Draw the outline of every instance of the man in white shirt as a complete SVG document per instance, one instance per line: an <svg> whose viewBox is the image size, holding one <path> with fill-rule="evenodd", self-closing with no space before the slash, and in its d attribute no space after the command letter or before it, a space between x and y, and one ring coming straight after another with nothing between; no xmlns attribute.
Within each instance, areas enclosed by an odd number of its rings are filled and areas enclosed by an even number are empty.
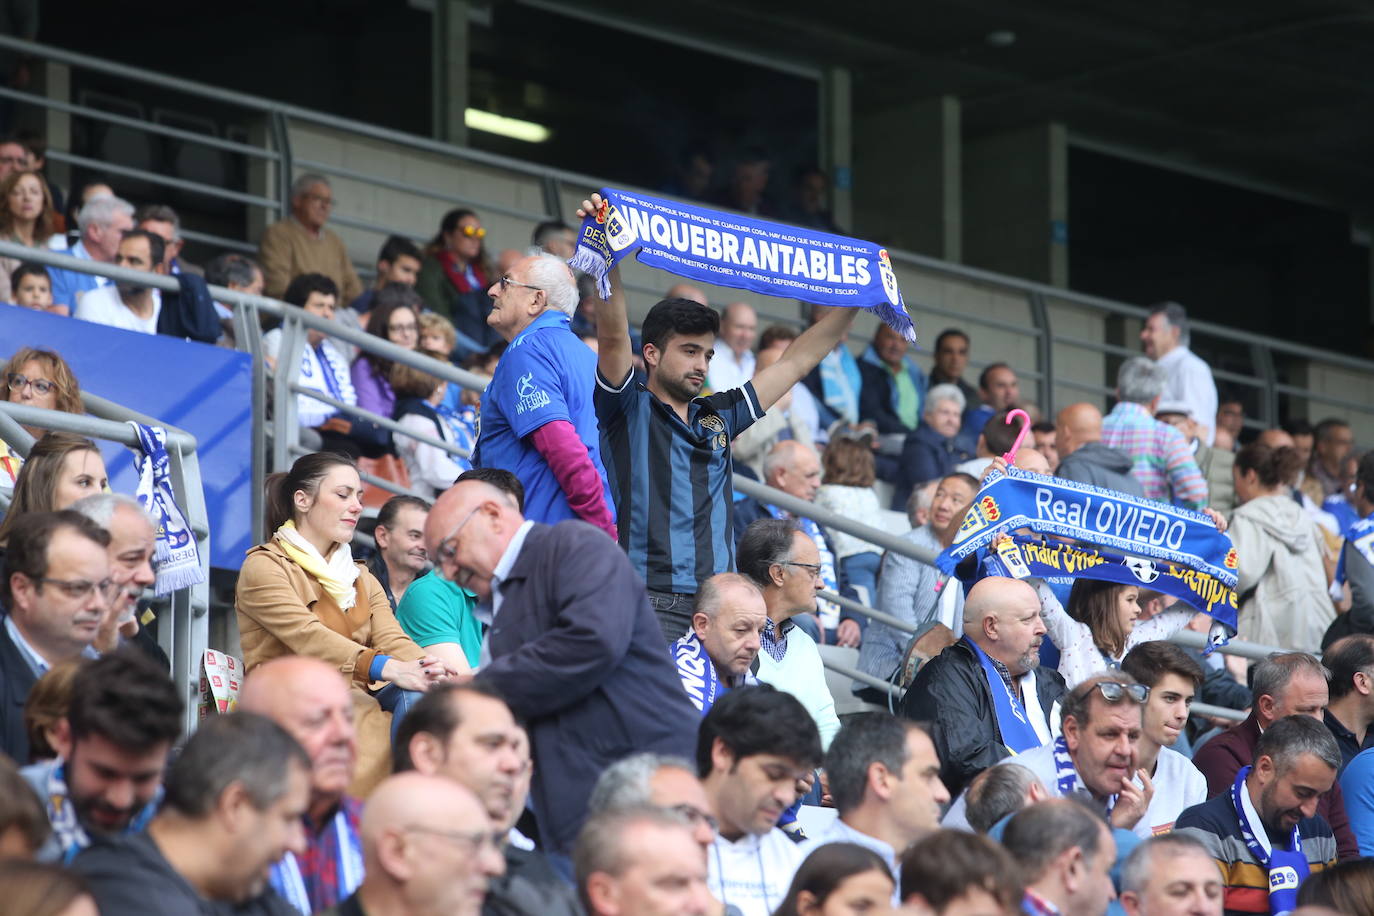
<svg viewBox="0 0 1374 916"><path fill-rule="evenodd" d="M732 690L714 704L700 725L695 758L719 832L708 855L710 892L727 908L736 907L745 916L769 916L782 903L796 870L803 860L801 848L775 826L781 814L795 802L797 783L821 762L820 737L810 716L794 697L765 684Z"/></svg>
<svg viewBox="0 0 1374 916"><path fill-rule="evenodd" d="M814 541L793 520L768 518L753 522L740 540L737 552L737 569L762 590L768 618L761 635L756 674L760 682L770 684L795 696L812 716L826 748L840 728L816 642L791 619L815 609L816 592L822 587L820 556Z"/></svg>
<svg viewBox="0 0 1374 916"><path fill-rule="evenodd" d="M74 313L80 319L140 333L155 334L162 305L161 294L158 289L127 281L118 281L113 285L106 285L82 295ZM121 238L114 260L116 266L159 274L166 274L164 239L147 230L130 230Z"/></svg>
<svg viewBox="0 0 1374 916"><path fill-rule="evenodd" d="M1146 837L1167 832L1184 809L1208 800L1207 780L1188 757L1172 749L1187 723L1190 707L1204 679L1202 667L1181 647L1167 641L1148 641L1135 646L1122 660L1122 671L1151 689L1143 709L1142 732L1137 748L1137 766L1151 777L1154 793L1144 816L1134 829L1138 836Z"/></svg>
<svg viewBox="0 0 1374 916"><path fill-rule="evenodd" d="M81 238L65 253L77 258L113 264L123 233L133 228L133 205L108 193L94 193L83 206L76 218ZM57 268L50 270L52 295L54 304L66 305L73 313L85 293L111 283L106 277Z"/></svg>
<svg viewBox="0 0 1374 916"><path fill-rule="evenodd" d="M927 832L938 829L941 807L951 798L939 776L940 764L933 741L921 725L881 712L865 712L851 717L837 734L826 755L825 764L831 794L839 815L826 829L801 847L804 857L820 845L837 842L854 843L876 851L888 865L900 887L900 853Z"/></svg>
<svg viewBox="0 0 1374 916"><path fill-rule="evenodd" d="M722 309L720 333L708 371L708 382L712 391L718 392L741 386L754 376L756 358L752 350L757 338L758 321L755 310L745 302L735 302Z"/></svg>
<svg viewBox="0 0 1374 916"><path fill-rule="evenodd" d="M1188 348L1190 337L1186 310L1176 302L1164 302L1153 307L1140 335L1144 353L1164 370L1167 377L1162 399L1187 403L1198 428L1198 437L1209 447L1215 442L1215 425L1209 421L1217 415L1218 396L1211 368Z"/></svg>

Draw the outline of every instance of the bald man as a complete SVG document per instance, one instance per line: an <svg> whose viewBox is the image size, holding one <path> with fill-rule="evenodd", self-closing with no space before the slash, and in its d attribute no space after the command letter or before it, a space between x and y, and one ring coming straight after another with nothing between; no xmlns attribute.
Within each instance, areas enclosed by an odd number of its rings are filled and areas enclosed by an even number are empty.
<svg viewBox="0 0 1374 916"><path fill-rule="evenodd" d="M1143 497L1144 491L1139 481L1131 474L1132 460L1126 453L1101 443L1103 415L1095 405L1084 402L1071 405L1059 411L1056 420L1056 446L1061 459L1055 474L1061 478Z"/></svg>
<svg viewBox="0 0 1374 916"><path fill-rule="evenodd" d="M306 751L312 760L310 803L303 820L306 843L304 854L289 853L271 869L271 883L280 895L304 914L334 906L354 892L363 879L362 849L358 831L362 802L345 794L354 774L357 752L350 686L336 668L308 656L286 656L258 666L245 681L238 707L268 717L287 731Z"/></svg>
<svg viewBox="0 0 1374 916"><path fill-rule="evenodd" d="M736 573L720 573L704 581L697 594L691 629L672 645L672 652L684 689L694 705L705 715L717 698L729 689L756 681L750 674L760 649L760 637L768 620L767 605L760 589L746 577Z"/></svg>
<svg viewBox="0 0 1374 916"><path fill-rule="evenodd" d="M814 501L822 477L820 457L812 446L795 440L782 440L770 450L763 462L764 483L808 503ZM812 539L819 554L819 578L824 589L838 593L839 585L834 554L824 533L816 522L803 516L796 516L782 508L749 498L736 503L733 519L737 552L745 530L760 518L794 519L805 534ZM866 618L841 608L833 602L817 597L815 601L816 618L802 617L796 621L817 641L849 647L858 647ZM816 619L827 632L823 641Z"/></svg>
<svg viewBox="0 0 1374 916"><path fill-rule="evenodd" d="M535 764L532 796L544 849L567 856L585 815L586 800L601 772L616 759L642 750L692 757L698 716L682 688L643 586L623 550L593 527L575 520L550 526L525 521L510 495L468 473L438 499L425 524L425 541L439 574L478 595L477 617L489 625L478 679L494 688L528 727Z"/></svg>
<svg viewBox="0 0 1374 916"><path fill-rule="evenodd" d="M758 337L758 321L756 311L745 302L736 302L728 305L722 310L720 332L708 370L708 383L712 391L722 391L740 387L754 376L756 359L753 349Z"/></svg>
<svg viewBox="0 0 1374 916"><path fill-rule="evenodd" d="M1051 726L1057 714L1053 710L1065 692L1065 681L1055 670L1039 667L1039 647L1046 631L1040 616L1040 604L1034 588L1021 580L991 576L977 582L964 600L964 636L920 669L903 701L902 713L912 720L938 723L935 737L943 781L956 796L978 772L1006 757L1047 744L1051 739Z"/></svg>
<svg viewBox="0 0 1374 916"><path fill-rule="evenodd" d="M709 307L709 302L705 293L693 285L685 283L678 283L669 288L665 294L665 299L683 299Z"/></svg>
<svg viewBox="0 0 1374 916"><path fill-rule="evenodd" d="M456 782L436 776L408 773L391 776L370 796L360 827L367 877L355 894L329 913L339 916L403 914L410 916L478 916L490 881L504 873L504 861L498 848L505 832L491 823L476 796Z"/></svg>

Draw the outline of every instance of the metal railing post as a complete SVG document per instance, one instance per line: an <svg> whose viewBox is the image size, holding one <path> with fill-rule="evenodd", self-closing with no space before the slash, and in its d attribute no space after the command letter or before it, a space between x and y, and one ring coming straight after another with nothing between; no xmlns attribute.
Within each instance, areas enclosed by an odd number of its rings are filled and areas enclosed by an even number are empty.
<svg viewBox="0 0 1374 916"><path fill-rule="evenodd" d="M266 535L263 529L263 508L264 496L262 483L265 478L267 462L266 410L267 400L267 373L262 344L261 320L256 304L248 303L232 310L236 348L248 354L251 360L251 396L252 400L251 447L251 482L250 491L252 544L262 543Z"/></svg>
<svg viewBox="0 0 1374 916"><path fill-rule="evenodd" d="M291 205L290 191L294 178L293 173L294 167L287 116L280 108L274 108L269 115L274 146L278 155L277 162L277 190L279 219L289 218Z"/></svg>
<svg viewBox="0 0 1374 916"><path fill-rule="evenodd" d="M281 327L282 334L275 366L273 370L273 469L283 471L289 468L292 460L290 450L292 445L299 445L299 434L296 397L291 388L300 366L304 348L306 344L305 335L297 316L288 313Z"/></svg>
<svg viewBox="0 0 1374 916"><path fill-rule="evenodd" d="M1255 341L1250 347L1253 362L1263 382L1261 410L1266 427L1273 428L1279 425L1280 419L1276 372L1276 368L1271 349Z"/></svg>
<svg viewBox="0 0 1374 916"><path fill-rule="evenodd" d="M1036 344L1040 377L1037 382L1042 415L1052 418L1055 413L1053 374L1053 348L1054 342L1048 306L1044 296L1040 291L1030 291L1027 295L1033 325L1038 331Z"/></svg>

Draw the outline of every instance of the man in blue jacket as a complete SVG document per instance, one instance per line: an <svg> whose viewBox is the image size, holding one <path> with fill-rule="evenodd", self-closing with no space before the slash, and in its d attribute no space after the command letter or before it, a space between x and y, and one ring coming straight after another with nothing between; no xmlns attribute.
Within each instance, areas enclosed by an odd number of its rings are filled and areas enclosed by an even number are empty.
<svg viewBox="0 0 1374 916"><path fill-rule="evenodd" d="M622 757L645 751L691 757L699 717L683 689L640 580L623 551L595 527L573 519L551 526L525 521L512 495L469 472L438 499L425 524L425 543L441 575L478 595L477 614L488 626L478 678L497 691L528 728L535 764L531 796L544 848L566 857L586 816L586 802L601 772Z"/></svg>

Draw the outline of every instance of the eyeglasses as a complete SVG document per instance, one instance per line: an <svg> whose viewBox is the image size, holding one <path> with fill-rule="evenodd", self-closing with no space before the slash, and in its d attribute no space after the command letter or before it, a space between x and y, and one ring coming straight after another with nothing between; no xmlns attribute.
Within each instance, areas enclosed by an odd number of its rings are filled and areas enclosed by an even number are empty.
<svg viewBox="0 0 1374 916"><path fill-rule="evenodd" d="M544 288L512 280L508 275L504 275L497 281L503 294L509 286L514 286L526 288L534 290L543 291Z"/></svg>
<svg viewBox="0 0 1374 916"><path fill-rule="evenodd" d="M484 227L470 225L460 226L460 230L466 237L481 239L485 237L486 231Z"/></svg>
<svg viewBox="0 0 1374 916"><path fill-rule="evenodd" d="M714 816L691 804L684 803L676 805L667 806L667 810L683 815L690 823L695 824L703 823L709 827L714 834L718 829L718 821Z"/></svg>
<svg viewBox="0 0 1374 916"><path fill-rule="evenodd" d="M98 590L103 597L108 597L114 587L113 581L107 578L99 582L93 582L89 580L65 580L46 577L39 577L35 581L56 586L64 595L74 600L82 600L91 594L93 590Z"/></svg>
<svg viewBox="0 0 1374 916"><path fill-rule="evenodd" d="M1136 684L1124 684L1112 681L1103 681L1093 685L1108 703L1117 703L1127 696L1136 703L1143 704L1147 702L1151 689L1148 685Z"/></svg>
<svg viewBox="0 0 1374 916"><path fill-rule="evenodd" d="M791 561L785 561L780 565L791 566L805 569L809 571L812 578L817 579L821 577L822 571L822 566L817 564L810 564Z"/></svg>
<svg viewBox="0 0 1374 916"><path fill-rule="evenodd" d="M46 395L56 390L57 386L54 382L44 379L32 379L22 374L12 372L7 375L8 388L12 391L20 391L27 385L31 385L36 392L41 395Z"/></svg>
<svg viewBox="0 0 1374 916"><path fill-rule="evenodd" d="M492 832L478 831L471 832L451 831L417 825L411 825L401 828L406 831L424 833L440 837L456 844L468 847L474 853L488 846L495 850L500 850L506 839L506 834L501 831Z"/></svg>
<svg viewBox="0 0 1374 916"><path fill-rule="evenodd" d="M443 578L449 578L444 572L444 566L456 562L456 547L451 543L457 539L461 531L475 514L482 507L479 505L469 512L450 534L442 540L434 555L435 567Z"/></svg>
<svg viewBox="0 0 1374 916"><path fill-rule="evenodd" d="M418 325L414 323L406 323L404 324L388 324L387 328L388 332L395 333L399 333L406 332L413 333L418 331Z"/></svg>

